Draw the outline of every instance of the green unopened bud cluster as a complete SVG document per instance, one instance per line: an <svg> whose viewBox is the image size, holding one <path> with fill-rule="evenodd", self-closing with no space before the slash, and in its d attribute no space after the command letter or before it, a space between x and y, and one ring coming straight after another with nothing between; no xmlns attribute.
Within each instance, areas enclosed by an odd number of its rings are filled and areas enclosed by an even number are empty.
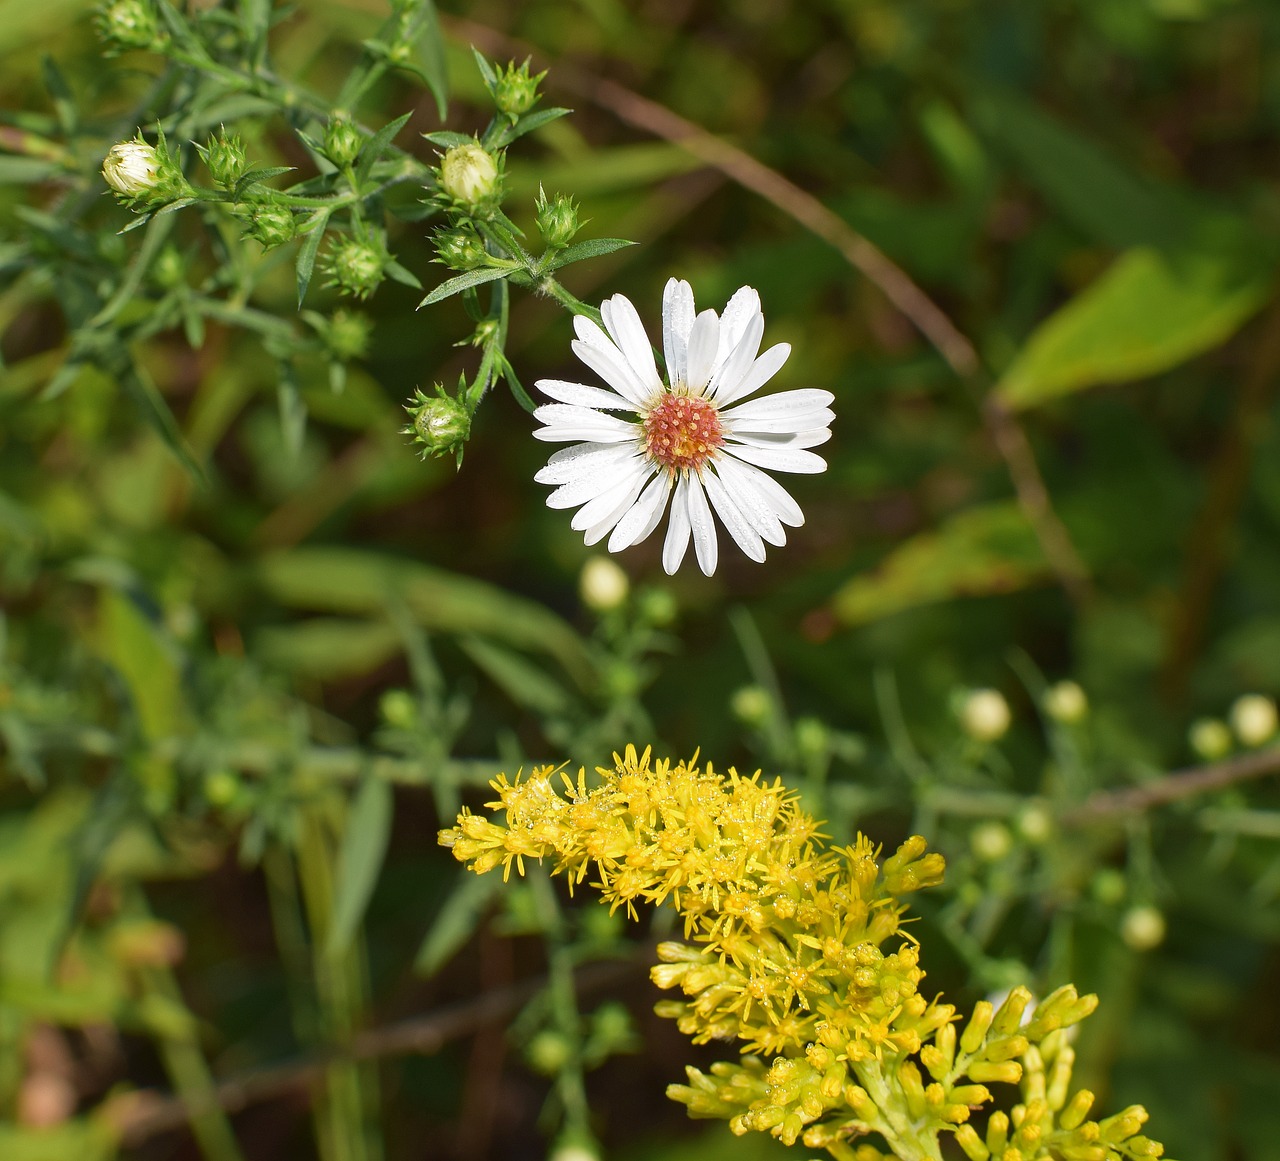
<svg viewBox="0 0 1280 1161"><path fill-rule="evenodd" d="M428 395L420 390L415 390L414 398L405 408L412 420L402 432L413 437L413 442L421 447L421 457L454 454L460 466L466 442L470 434L471 416L463 403L445 393L442 384L435 384L435 395Z"/></svg>
<svg viewBox="0 0 1280 1161"><path fill-rule="evenodd" d="M535 209L537 227L545 245L550 249L561 249L570 243L581 227L577 208L571 198L560 193L549 199L540 187Z"/></svg>
<svg viewBox="0 0 1280 1161"><path fill-rule="evenodd" d="M335 165L343 169L353 164L365 142L364 134L346 118L334 117L329 122L326 128L324 139L324 155Z"/></svg>
<svg viewBox="0 0 1280 1161"><path fill-rule="evenodd" d="M127 50L159 50L167 38L161 27L153 0L109 0L98 6L94 16L94 25L109 56Z"/></svg>
<svg viewBox="0 0 1280 1161"><path fill-rule="evenodd" d="M242 139L236 135L228 135L223 128L204 145L196 147L215 184L227 190L234 189L248 169L246 150Z"/></svg>
<svg viewBox="0 0 1280 1161"><path fill-rule="evenodd" d="M366 229L353 234L336 236L330 244L324 266L328 278L327 285L358 299L367 299L386 277L387 266L392 261L382 230Z"/></svg>
<svg viewBox="0 0 1280 1161"><path fill-rule="evenodd" d="M498 110L513 124L524 114L533 109L539 99L538 87L547 72L530 75L530 58L526 59L519 67L510 61L505 69L497 70L492 81L486 78L486 85Z"/></svg>

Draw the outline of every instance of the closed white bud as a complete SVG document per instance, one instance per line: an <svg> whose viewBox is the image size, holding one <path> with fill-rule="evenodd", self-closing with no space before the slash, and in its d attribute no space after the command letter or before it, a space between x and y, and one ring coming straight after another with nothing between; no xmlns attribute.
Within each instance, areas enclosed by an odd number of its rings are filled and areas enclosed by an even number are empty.
<svg viewBox="0 0 1280 1161"><path fill-rule="evenodd" d="M102 167L103 176L109 186L118 193L130 197L139 195L155 187L158 179L159 159L153 146L141 141L131 140L115 144L107 154Z"/></svg>
<svg viewBox="0 0 1280 1161"><path fill-rule="evenodd" d="M629 590L629 581L625 572L613 561L605 557L593 557L585 563L580 576L579 587L583 602L590 608L598 612L606 612L617 608L626 600Z"/></svg>
<svg viewBox="0 0 1280 1161"><path fill-rule="evenodd" d="M1088 712L1088 700L1081 686L1073 681L1065 680L1052 685L1045 693L1043 701L1044 712L1051 718L1065 724L1076 724L1083 720Z"/></svg>
<svg viewBox="0 0 1280 1161"><path fill-rule="evenodd" d="M495 192L498 182L498 168L493 156L477 143L465 143L451 148L445 153L440 166L440 185L449 196L459 202L474 206L488 198Z"/></svg>
<svg viewBox="0 0 1280 1161"><path fill-rule="evenodd" d="M1276 703L1270 698L1259 694L1248 694L1238 698L1233 704L1229 714L1232 728L1242 744L1252 747L1261 746L1276 734L1278 726Z"/></svg>
<svg viewBox="0 0 1280 1161"><path fill-rule="evenodd" d="M1009 705L1002 694L992 689L979 689L970 692L965 698L960 708L960 721L965 733L976 740L987 742L996 741L1008 731L1012 719Z"/></svg>
<svg viewBox="0 0 1280 1161"><path fill-rule="evenodd" d="M1163 942L1166 932L1166 922L1162 912L1154 906L1143 905L1131 908L1124 915L1121 921L1121 936L1127 946L1136 951L1146 951L1154 948Z"/></svg>

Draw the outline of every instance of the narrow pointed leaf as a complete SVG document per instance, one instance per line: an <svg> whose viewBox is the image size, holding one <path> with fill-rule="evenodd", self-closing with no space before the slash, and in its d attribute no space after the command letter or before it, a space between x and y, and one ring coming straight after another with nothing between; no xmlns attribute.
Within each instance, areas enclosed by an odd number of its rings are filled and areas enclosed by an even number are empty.
<svg viewBox="0 0 1280 1161"><path fill-rule="evenodd" d="M431 305L468 289L509 276L513 271L507 268L488 268L468 272L448 280L438 286L421 301L418 308Z"/></svg>
<svg viewBox="0 0 1280 1161"><path fill-rule="evenodd" d="M342 840L333 910L325 950L328 956L338 956L347 950L364 917L385 858L393 815L393 794L390 784L378 778L366 777L353 799Z"/></svg>
<svg viewBox="0 0 1280 1161"><path fill-rule="evenodd" d="M400 116L381 128L366 141L358 154L355 166L355 173L358 185L362 185L368 178L372 166L382 155L413 114L411 112Z"/></svg>

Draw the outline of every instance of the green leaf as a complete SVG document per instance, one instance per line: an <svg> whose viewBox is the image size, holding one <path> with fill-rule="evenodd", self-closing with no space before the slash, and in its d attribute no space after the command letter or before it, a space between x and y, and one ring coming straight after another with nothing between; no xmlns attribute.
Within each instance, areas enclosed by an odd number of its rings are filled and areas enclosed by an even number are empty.
<svg viewBox="0 0 1280 1161"><path fill-rule="evenodd" d="M393 815L393 795L390 783L368 775L362 782L353 800L342 839L332 917L325 948L326 954L334 958L346 951L362 921L385 858Z"/></svg>
<svg viewBox="0 0 1280 1161"><path fill-rule="evenodd" d="M594 666L581 639L568 624L540 604L480 581L398 558L342 548L301 547L265 557L256 568L255 577L270 596L289 607L350 616L383 617L392 603L402 601L418 624L428 629L484 636L516 648L540 651L555 659L586 689L595 681Z"/></svg>
<svg viewBox="0 0 1280 1161"><path fill-rule="evenodd" d="M475 143L475 137L458 132L442 130L421 134L426 140L445 149L451 148L462 145Z"/></svg>
<svg viewBox="0 0 1280 1161"><path fill-rule="evenodd" d="M834 614L843 624L851 626L871 622L915 606L961 597L1006 593L1041 583L1051 575L1033 530L1016 504L1010 501L976 507L956 514L936 530L917 535L896 548L873 571L855 576L836 593L833 602Z"/></svg>
<svg viewBox="0 0 1280 1161"><path fill-rule="evenodd" d="M415 973L424 977L431 977L465 944L478 927L491 901L502 884L502 877L496 874L475 875L467 873L451 890L422 942L413 965Z"/></svg>
<svg viewBox="0 0 1280 1161"><path fill-rule="evenodd" d="M46 55L42 59L42 73L45 86L53 102L59 124L64 135L70 138L77 136L80 117L77 101L63 73L52 57Z"/></svg>
<svg viewBox="0 0 1280 1161"><path fill-rule="evenodd" d="M1268 286L1263 280L1242 278L1218 260L1190 256L1175 262L1150 249L1135 249L1121 256L1098 280L1048 319L1032 335L994 390L998 398L1013 409L1032 406L1054 397L1102 383L1118 383L1146 377L1168 369L1224 342L1267 300Z"/></svg>
<svg viewBox="0 0 1280 1161"><path fill-rule="evenodd" d="M371 168L387 149L395 137L413 115L411 111L397 118L381 128L364 143L356 159L354 170L357 185L361 187L368 178Z"/></svg>
<svg viewBox="0 0 1280 1161"><path fill-rule="evenodd" d="M367 675L400 652L401 639L395 628L381 620L314 617L294 624L264 628L254 635L255 655L261 657L266 664L285 669L298 676L324 681Z"/></svg>
<svg viewBox="0 0 1280 1161"><path fill-rule="evenodd" d="M204 482L204 473L187 444L172 413L158 391L151 382L143 377L139 369L130 362L120 372L117 377L121 389L146 420L160 436L166 445L192 476L199 481Z"/></svg>
<svg viewBox="0 0 1280 1161"><path fill-rule="evenodd" d="M22 1128L7 1124L0 1124L0 1155L7 1161L63 1161L73 1157L80 1161L111 1161L119 1155L116 1134L107 1117L95 1118L77 1118L48 1128Z"/></svg>
<svg viewBox="0 0 1280 1161"><path fill-rule="evenodd" d="M491 267L468 272L450 279L439 285L420 302L417 309L433 304L468 289L509 276L514 270L505 267L497 268Z"/></svg>
<svg viewBox="0 0 1280 1161"><path fill-rule="evenodd" d="M1194 234L1197 221L1204 213L1188 194L1135 172L1089 138L1065 126L1024 99L1008 92L989 92L972 102L972 115L983 134L1010 155L1040 191L1072 224L1102 243L1119 248L1142 245L1173 249L1182 245Z"/></svg>
<svg viewBox="0 0 1280 1161"><path fill-rule="evenodd" d="M565 690L542 669L517 653L481 638L467 636L459 644L472 660L517 704L543 715L551 716L565 713L570 708L570 699Z"/></svg>
<svg viewBox="0 0 1280 1161"><path fill-rule="evenodd" d="M143 736L152 741L174 735L186 717L178 655L160 629L144 615L136 602L115 589L107 588L101 592L97 628L98 653L124 678Z"/></svg>
<svg viewBox="0 0 1280 1161"><path fill-rule="evenodd" d="M447 114L447 105L449 89L444 40L433 0L420 0L415 16L419 24L417 40L418 61L424 78L435 99L439 118L442 122Z"/></svg>
<svg viewBox="0 0 1280 1161"><path fill-rule="evenodd" d="M2 155L0 159L0 184L9 185L32 184L46 180L52 175L60 171L62 167L54 161L33 157Z"/></svg>
<svg viewBox="0 0 1280 1161"><path fill-rule="evenodd" d="M293 365L287 361L280 364L277 394L279 417L284 445L287 453L295 463L301 452L305 436L307 420L307 406L300 393Z"/></svg>
<svg viewBox="0 0 1280 1161"><path fill-rule="evenodd" d="M588 240L570 245L554 257L550 268L556 270L575 262L605 255L636 244L629 240L617 238L603 238Z"/></svg>
<svg viewBox="0 0 1280 1161"><path fill-rule="evenodd" d="M389 259L384 266L385 273L393 280L416 289L422 289L422 284L416 275L394 259Z"/></svg>
<svg viewBox="0 0 1280 1161"><path fill-rule="evenodd" d="M490 144L492 148L505 148L520 137L571 113L569 108L554 107L526 114L518 119L515 124L503 128L498 131Z"/></svg>
<svg viewBox="0 0 1280 1161"><path fill-rule="evenodd" d="M310 282L321 241L326 230L329 216L327 211L321 210L316 213L305 228L305 238L299 250L296 261L297 301L300 310Z"/></svg>

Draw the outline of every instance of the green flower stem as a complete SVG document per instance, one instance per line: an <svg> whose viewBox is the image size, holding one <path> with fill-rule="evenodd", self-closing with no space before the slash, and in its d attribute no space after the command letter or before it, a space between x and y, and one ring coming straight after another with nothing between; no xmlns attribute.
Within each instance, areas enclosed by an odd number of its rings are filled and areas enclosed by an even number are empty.
<svg viewBox="0 0 1280 1161"><path fill-rule="evenodd" d="M583 302L566 289L554 277L546 276L539 280L537 284L539 290L562 304L573 314L585 316L603 327L603 320L598 309Z"/></svg>
<svg viewBox="0 0 1280 1161"><path fill-rule="evenodd" d="M868 1126L881 1133L899 1161L941 1161L942 1155L936 1132L924 1125L915 1125L906 1109L905 1095L894 1078L897 1067L904 1057L899 1054L886 1051L882 1057L869 1059L852 1065L859 1082L882 1114L882 1119Z"/></svg>
<svg viewBox="0 0 1280 1161"><path fill-rule="evenodd" d="M568 1056L556 1078L556 1091L564 1113L563 1136L581 1141L594 1140L590 1127L590 1112L585 1087L582 1053L582 1023L577 1004L574 982L574 954L568 940L563 917L547 871L540 869L529 877L536 912L544 933L549 951L549 995L552 1017L557 1030L569 1047Z"/></svg>
<svg viewBox="0 0 1280 1161"><path fill-rule="evenodd" d="M227 1116L217 1102L215 1082L198 1041L196 1031L187 1033L163 1035L158 1038L158 1046L165 1069L175 1092L191 1111L191 1128L201 1152L208 1161L245 1161ZM167 968L152 967L138 973L145 995L156 996L171 1005L185 1006L173 973Z"/></svg>

